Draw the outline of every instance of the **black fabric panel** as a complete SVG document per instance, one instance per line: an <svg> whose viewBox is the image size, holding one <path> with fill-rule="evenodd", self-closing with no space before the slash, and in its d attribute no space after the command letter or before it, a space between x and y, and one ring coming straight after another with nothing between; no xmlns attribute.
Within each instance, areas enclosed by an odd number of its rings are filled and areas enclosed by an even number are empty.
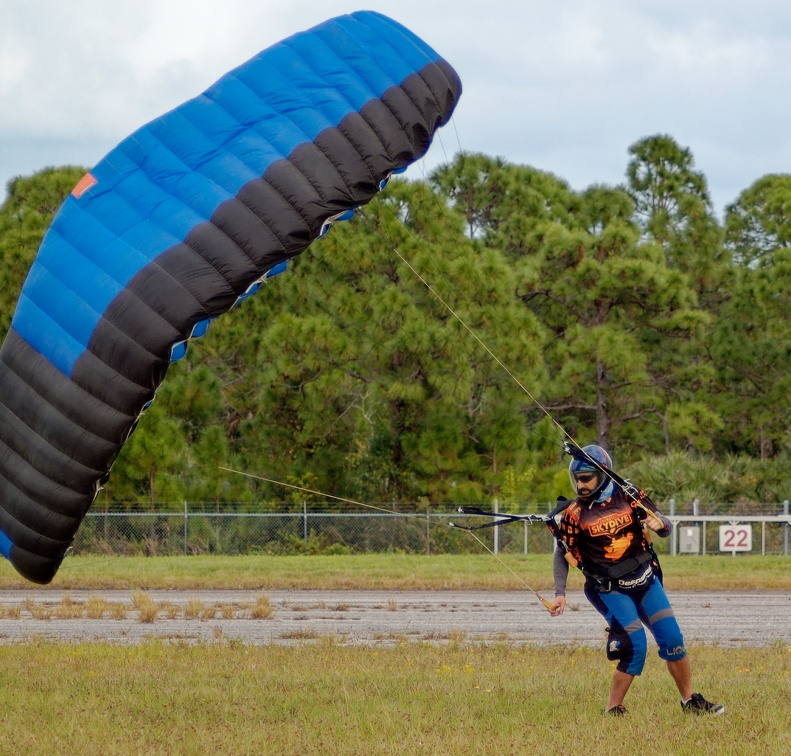
<svg viewBox="0 0 791 756"><path fill-rule="evenodd" d="M337 134L337 129L325 129L313 143L304 143L295 148L289 156L289 160L310 183L320 198L322 206L318 211L319 217L326 212L332 214L342 212L352 207L363 197L369 196L373 183L373 177L369 175L362 183L357 176L352 184L346 181L339 164L343 159L340 154L343 149L350 150L347 160L355 155L354 151L345 143L337 142L333 148L322 142L322 134L328 132Z"/></svg>
<svg viewBox="0 0 791 756"><path fill-rule="evenodd" d="M69 545L43 544L41 546L45 547L49 556L42 556L40 552L32 552L18 545L12 545L10 552L9 559L19 574L26 579L38 584L46 585L50 583L58 571Z"/></svg>
<svg viewBox="0 0 791 756"><path fill-rule="evenodd" d="M0 484L4 498L1 511L22 528L21 532L29 531L50 539L67 541L72 537L93 500L93 496L78 495L50 482L41 485L42 475L30 467L23 467L20 463L21 471L14 471L14 478L33 484L30 490L24 490L8 479L0 477ZM5 462L10 451L0 442L0 458ZM12 457L12 461L23 462L17 455ZM4 532L11 537L11 532L3 528ZM29 481L25 481L26 473L29 473ZM48 504L54 502L58 509ZM12 538L17 544L22 542Z"/></svg>
<svg viewBox="0 0 791 756"><path fill-rule="evenodd" d="M267 271L276 264L289 257L284 245L266 223L239 199L235 198L220 205L215 212L211 221L246 254L258 271Z"/></svg>
<svg viewBox="0 0 791 756"><path fill-rule="evenodd" d="M436 122L439 111L439 106L424 78L419 75L412 75L402 83L401 88L420 113L420 118L414 119L413 124L426 134L426 138L430 140L431 129Z"/></svg>
<svg viewBox="0 0 791 756"><path fill-rule="evenodd" d="M117 444L91 432L62 414L50 402L0 362L0 393L4 398L4 403L0 407L0 416L3 420L0 430L0 439L6 440L6 432L13 432L10 425L5 422L6 413L21 422L26 434L30 430L32 436L40 438L43 443L51 446L82 464L89 467L99 467Z"/></svg>
<svg viewBox="0 0 791 756"><path fill-rule="evenodd" d="M300 253L312 242L311 227L266 178L271 166L262 179L254 180L245 185L237 195L240 202L244 204L267 225L278 240L288 257L292 257Z"/></svg>
<svg viewBox="0 0 791 756"><path fill-rule="evenodd" d="M354 144L358 153L368 166L374 179L374 191L378 190L379 181L394 170L410 162L414 156L413 145L393 113L382 100L375 99L365 103L359 114L354 114L343 120L339 127L344 136ZM368 127L370 134L355 122L362 119Z"/></svg>
<svg viewBox="0 0 791 756"><path fill-rule="evenodd" d="M381 101L397 121L405 139L409 142L409 149L407 153L401 155L403 163L397 167L404 167L417 155L421 155L425 152L427 135L427 128L422 121L422 117L416 105L403 88L399 87L391 87L383 93ZM373 107L373 103L367 103L361 111L367 114L369 107Z"/></svg>
<svg viewBox="0 0 791 756"><path fill-rule="evenodd" d="M461 94L462 86L459 77L450 65L444 60L440 60L435 64L425 69L420 73L429 83L436 95L442 117L438 127L447 123Z"/></svg>
<svg viewBox="0 0 791 756"><path fill-rule="evenodd" d="M212 314L226 311L234 302L238 296L224 275L200 254L211 249L211 243L215 237L224 236L210 223L202 223L189 233L187 242L170 249L156 260L158 267L188 292L194 301L188 309L178 310L174 307L161 308L155 289L141 288L140 295L149 305L163 310L163 316L182 337L187 335L196 322ZM154 351L160 352L161 346L158 338L150 344L142 343ZM241 254L237 247L234 251L235 258Z"/></svg>
<svg viewBox="0 0 791 756"><path fill-rule="evenodd" d="M103 319L114 326L120 334L116 337L109 340L122 339L121 348L126 348L126 340L134 343L149 352L151 358L168 360L170 355L169 344L180 339L193 313L204 311L203 306L185 286L162 268L159 259L140 270L131 280L105 311ZM123 374L122 363L115 361L112 355L108 357L99 354L93 346L99 340L94 338L88 348L107 361L109 365ZM192 256L192 251L182 243L170 249L183 255ZM144 356L135 354L134 359L148 361ZM142 385L149 382L129 377Z"/></svg>
<svg viewBox="0 0 791 756"><path fill-rule="evenodd" d="M432 135L438 126L445 122L448 112L447 106L450 97L454 102L458 95L458 91L453 91L453 87L447 79L447 68L443 69L438 64L431 64L424 67L419 73L409 77L402 84L403 88L415 102L423 117L424 122Z"/></svg>
<svg viewBox="0 0 791 756"><path fill-rule="evenodd" d="M141 411L145 404L153 399L156 387L160 384L166 373L169 363L162 361L154 362L150 376L144 376L150 385L142 385L119 373L107 363L89 351L85 351L76 362L72 371L72 381L82 389L118 411L135 417ZM123 342L115 339L115 329L104 321L100 321L98 328L111 336L105 341L108 352L112 353L113 348L120 350ZM101 337L94 334L95 342L102 342Z"/></svg>
<svg viewBox="0 0 791 756"><path fill-rule="evenodd" d="M82 495L92 490L91 482L99 478L105 470L84 465L77 461L72 454L56 449L35 432L29 428L4 406L0 404L0 449L4 445L19 456L20 461L5 470L6 477L13 476L14 482L24 480L29 489L45 496L49 493L49 484L58 494L62 494L60 486ZM28 471L28 466L36 475ZM39 481L38 476L43 476Z"/></svg>
<svg viewBox="0 0 791 756"><path fill-rule="evenodd" d="M21 418L25 406L34 401L33 395L45 397L51 408L42 413L46 419L53 411L79 427L74 432L80 434L79 428L113 444L120 444L126 439L129 424L133 419L128 413L120 412L86 391L65 376L20 337L12 327L8 333L3 347L0 351L0 393L6 406ZM37 432L46 437L46 428L39 427ZM35 427L30 419L30 427Z"/></svg>
<svg viewBox="0 0 791 756"><path fill-rule="evenodd" d="M209 293L201 286L190 289L196 298L201 301L208 312L225 311L236 299L239 293L246 288L245 282L260 275L258 268L247 251L241 247L236 239L228 235L213 218L213 222L202 224L188 234L185 244L196 252L205 263L220 276L225 285L221 281L217 281L217 293ZM181 281L181 277L175 274L177 268L167 264L162 267Z"/></svg>
<svg viewBox="0 0 791 756"><path fill-rule="evenodd" d="M288 203L292 212L301 218L309 234L305 241L309 245L318 234L324 218L332 212L316 188L290 159L275 162L267 170L265 174L265 180Z"/></svg>
<svg viewBox="0 0 791 756"><path fill-rule="evenodd" d="M105 316L99 322L91 337L88 350L76 361L72 372L73 376L83 374L83 363L93 362L95 368L100 363L108 369L100 369L101 374L116 372L128 381L153 393L164 378L169 366L170 345L182 338L176 330L144 304L134 291L127 288L119 294L108 309ZM149 347L143 347L137 339L145 340ZM130 336L121 328L127 328L134 333ZM157 349L158 354L152 353L151 348ZM135 314L140 316L141 320L135 320ZM95 357L96 361L90 360L90 356ZM88 390L92 390L86 385L81 383Z"/></svg>

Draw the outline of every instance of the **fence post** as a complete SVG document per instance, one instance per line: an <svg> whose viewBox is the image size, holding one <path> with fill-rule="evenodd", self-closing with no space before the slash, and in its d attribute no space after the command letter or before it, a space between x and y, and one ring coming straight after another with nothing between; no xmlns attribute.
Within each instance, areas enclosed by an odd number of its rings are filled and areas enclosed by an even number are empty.
<svg viewBox="0 0 791 756"><path fill-rule="evenodd" d="M427 506L426 517L426 552L430 557L430 514Z"/></svg>
<svg viewBox="0 0 791 756"><path fill-rule="evenodd" d="M499 552L499 530L496 526L493 529L494 532L493 551L496 556ZM499 500L495 498L494 503L494 508L493 510L495 514L499 512Z"/></svg>
<svg viewBox="0 0 791 756"><path fill-rule="evenodd" d="M306 501L303 501L303 539L306 543L308 540L308 525L307 510L307 506Z"/></svg>
<svg viewBox="0 0 791 756"><path fill-rule="evenodd" d="M706 555L707 525L705 519L702 523L702 548L701 553L704 557ZM692 503L694 517L699 515L699 499L695 498Z"/></svg>
<svg viewBox="0 0 791 756"><path fill-rule="evenodd" d="M183 545L185 557L188 553L188 548L187 544L188 540L188 505L186 500L184 500L184 543Z"/></svg>
<svg viewBox="0 0 791 756"><path fill-rule="evenodd" d="M789 530L791 530L791 524L787 523L784 529L784 534L783 545L784 547L783 552L784 556L788 556L789 548ZM789 515L789 500L785 500L783 503L783 511L785 515Z"/></svg>
<svg viewBox="0 0 791 756"><path fill-rule="evenodd" d="M671 534L670 548L671 556L677 556L678 529L677 522L672 529ZM669 501L669 514L671 518L675 515L675 499L671 498Z"/></svg>

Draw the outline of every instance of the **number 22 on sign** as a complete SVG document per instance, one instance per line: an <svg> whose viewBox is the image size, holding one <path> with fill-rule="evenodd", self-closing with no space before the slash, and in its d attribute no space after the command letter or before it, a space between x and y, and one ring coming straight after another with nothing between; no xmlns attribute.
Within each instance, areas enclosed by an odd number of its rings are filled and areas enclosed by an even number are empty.
<svg viewBox="0 0 791 756"><path fill-rule="evenodd" d="M719 550L726 552L748 552L752 550L752 525L740 524L731 524L719 526Z"/></svg>

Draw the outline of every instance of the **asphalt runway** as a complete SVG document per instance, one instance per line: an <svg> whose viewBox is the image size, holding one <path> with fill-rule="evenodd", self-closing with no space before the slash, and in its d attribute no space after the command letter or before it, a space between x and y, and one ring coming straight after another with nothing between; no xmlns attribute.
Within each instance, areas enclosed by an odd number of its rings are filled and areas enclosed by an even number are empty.
<svg viewBox="0 0 791 756"><path fill-rule="evenodd" d="M409 641L445 643L455 641L487 643L498 642L537 645L602 645L605 639L603 620L580 593L568 593L566 614L553 619L530 592L444 591L148 591L158 611L152 622L142 622L131 591L39 591L0 591L0 644L45 639L71 642L88 641L134 644L153 638L184 642L236 641L254 645L311 643L328 638L345 645L394 645ZM724 647L759 647L777 644L791 648L791 592L730 593L669 593L687 644L706 644ZM264 619L253 619L251 608L261 596L268 597L273 615ZM99 599L108 603L95 619L87 618L88 603ZM75 608L79 618L68 618Z"/></svg>

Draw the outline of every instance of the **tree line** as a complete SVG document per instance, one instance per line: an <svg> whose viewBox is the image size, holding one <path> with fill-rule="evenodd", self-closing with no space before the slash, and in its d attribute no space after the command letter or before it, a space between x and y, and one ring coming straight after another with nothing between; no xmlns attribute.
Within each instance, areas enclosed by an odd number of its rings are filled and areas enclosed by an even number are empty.
<svg viewBox="0 0 791 756"><path fill-rule="evenodd" d="M278 276L191 343L186 357L174 365L123 451L98 502L134 501L148 507L185 500L259 507L262 501L299 503L320 497L218 469L222 466L355 500L422 509L443 502L548 501L569 490L560 445L564 430L581 444L596 442L612 451L617 467L647 480L658 499L678 494L680 470L712 495L776 502L791 494L783 469L788 460L791 324L791 174L764 175L727 207L722 222L714 214L704 175L695 168L692 152L667 135L655 135L631 145L623 186L595 185L577 192L558 176L485 155L461 153L422 181L395 180L350 222L340 222ZM54 212L86 169L66 166L13 180L0 214L0 334L6 333L25 276Z"/></svg>

